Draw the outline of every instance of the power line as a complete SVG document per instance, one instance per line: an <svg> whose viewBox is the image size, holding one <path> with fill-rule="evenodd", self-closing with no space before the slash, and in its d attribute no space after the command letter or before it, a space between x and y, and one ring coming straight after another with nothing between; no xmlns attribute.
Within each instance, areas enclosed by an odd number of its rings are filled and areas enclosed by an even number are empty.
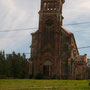
<svg viewBox="0 0 90 90"><path fill-rule="evenodd" d="M79 47L78 49L90 48L90 46L85 46L87 47ZM30 52L26 52L24 53L19 53L22 54L30 54Z"/></svg>
<svg viewBox="0 0 90 90"><path fill-rule="evenodd" d="M11 29L1 30L0 32L7 32L20 31L28 31L34 29L39 29L37 28L27 28L23 29L15 29L9 30ZM63 25L66 26L76 25L85 24L89 24L90 22L81 22L83 23L79 23L67 24Z"/></svg>
<svg viewBox="0 0 90 90"><path fill-rule="evenodd" d="M33 29L38 29L36 28L27 28L23 29L19 29L7 30L9 29L0 31L1 32L7 32L18 31L25 31Z"/></svg>
<svg viewBox="0 0 90 90"><path fill-rule="evenodd" d="M79 47L78 49L90 48L90 46L85 46L87 47Z"/></svg>
<svg viewBox="0 0 90 90"><path fill-rule="evenodd" d="M31 53L27 52L25 53L14 53L17 54L26 54L27 55ZM11 54L9 53L4 54L7 55L11 55L12 53Z"/></svg>
<svg viewBox="0 0 90 90"><path fill-rule="evenodd" d="M70 24L66 24L63 26L75 25L86 24L90 24L90 22L83 22L81 23L76 23Z"/></svg>
<svg viewBox="0 0 90 90"><path fill-rule="evenodd" d="M32 53L28 52L23 53L25 52L21 53L15 53L16 55L21 54L30 55ZM78 49L90 48L90 46L85 46L87 47L79 47ZM11 53L6 53L3 55L12 55L14 53L9 54ZM90 57L89 55L88 57Z"/></svg>

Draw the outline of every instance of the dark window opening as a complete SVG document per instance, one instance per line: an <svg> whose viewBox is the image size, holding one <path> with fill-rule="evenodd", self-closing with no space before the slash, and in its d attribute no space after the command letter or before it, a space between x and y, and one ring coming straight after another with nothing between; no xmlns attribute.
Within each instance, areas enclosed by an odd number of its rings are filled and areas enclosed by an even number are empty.
<svg viewBox="0 0 90 90"><path fill-rule="evenodd" d="M51 76L51 66L49 65L44 65L43 68L43 74L46 76Z"/></svg>

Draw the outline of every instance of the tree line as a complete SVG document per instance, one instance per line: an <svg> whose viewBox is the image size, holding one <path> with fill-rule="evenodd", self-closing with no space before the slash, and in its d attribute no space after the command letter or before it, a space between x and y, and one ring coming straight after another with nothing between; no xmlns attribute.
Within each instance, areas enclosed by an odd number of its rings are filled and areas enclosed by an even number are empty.
<svg viewBox="0 0 90 90"><path fill-rule="evenodd" d="M5 52L3 51L4 52L0 51L0 76L1 80L3 78L19 78L24 79L25 78L29 78L29 62L26 58L26 55L25 54L21 55L19 54L21 53L16 54L15 52L11 53L13 54L5 55Z"/></svg>

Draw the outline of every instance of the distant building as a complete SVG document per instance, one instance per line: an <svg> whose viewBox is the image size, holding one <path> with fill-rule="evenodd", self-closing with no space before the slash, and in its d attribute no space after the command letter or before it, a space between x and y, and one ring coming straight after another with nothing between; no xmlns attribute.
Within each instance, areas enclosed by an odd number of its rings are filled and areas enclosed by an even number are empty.
<svg viewBox="0 0 90 90"><path fill-rule="evenodd" d="M90 59L88 59L87 62L87 66L90 67Z"/></svg>
<svg viewBox="0 0 90 90"><path fill-rule="evenodd" d="M78 80L81 79L82 80L83 79L87 79L88 78L87 67L87 55L86 54L82 56L81 55L75 58L75 60L73 64L73 78Z"/></svg>
<svg viewBox="0 0 90 90"><path fill-rule="evenodd" d="M90 79L90 60L89 58L87 63L88 69L88 79Z"/></svg>
<svg viewBox="0 0 90 90"><path fill-rule="evenodd" d="M31 74L34 78L37 74L41 73L43 74L45 78L51 78L55 76L59 79L86 79L87 77L87 55L79 56L79 54L75 40L73 33L68 32L64 27L62 27L63 18L62 13L62 9L63 3L66 1L62 0L41 0L41 9L39 13L39 29L34 33L32 33L32 41L31 50L30 67L30 76Z"/></svg>

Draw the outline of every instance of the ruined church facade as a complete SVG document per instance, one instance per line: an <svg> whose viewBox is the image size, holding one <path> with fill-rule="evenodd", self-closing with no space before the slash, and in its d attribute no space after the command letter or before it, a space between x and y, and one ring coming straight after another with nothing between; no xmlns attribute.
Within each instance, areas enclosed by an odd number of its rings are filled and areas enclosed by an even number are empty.
<svg viewBox="0 0 90 90"><path fill-rule="evenodd" d="M29 73L34 77L38 74L43 74L45 78L51 78L55 76L56 78L61 79L86 79L87 77L86 73L87 71L87 55L80 56L78 51L77 47L73 33L68 32L62 25L63 21L62 11L62 7L65 1L66 0L41 0L41 8L39 12L39 26L38 30L34 33L32 33L32 41L31 50L30 65Z"/></svg>

